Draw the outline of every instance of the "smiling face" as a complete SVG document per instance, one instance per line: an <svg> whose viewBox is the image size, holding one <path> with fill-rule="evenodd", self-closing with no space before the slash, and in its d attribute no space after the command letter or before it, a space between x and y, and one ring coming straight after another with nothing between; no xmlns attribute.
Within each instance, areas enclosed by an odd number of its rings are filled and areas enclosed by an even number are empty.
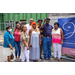
<svg viewBox="0 0 75 75"><path fill-rule="evenodd" d="M57 23L56 25L55 23L54 28L57 29L58 27Z"/></svg>
<svg viewBox="0 0 75 75"><path fill-rule="evenodd" d="M47 19L46 22L46 24L49 24L50 20Z"/></svg>
<svg viewBox="0 0 75 75"><path fill-rule="evenodd" d="M19 28L21 27L19 23L16 24L17 29L21 29Z"/></svg>
<svg viewBox="0 0 75 75"><path fill-rule="evenodd" d="M32 25L33 29L36 29L36 25L34 25L36 24Z"/></svg>
<svg viewBox="0 0 75 75"><path fill-rule="evenodd" d="M27 31L27 26L23 26L23 31Z"/></svg>

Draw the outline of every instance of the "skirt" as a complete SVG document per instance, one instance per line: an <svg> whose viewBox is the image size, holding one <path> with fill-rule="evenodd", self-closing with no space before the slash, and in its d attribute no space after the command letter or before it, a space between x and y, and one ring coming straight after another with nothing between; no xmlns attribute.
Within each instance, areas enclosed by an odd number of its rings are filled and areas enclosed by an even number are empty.
<svg viewBox="0 0 75 75"><path fill-rule="evenodd" d="M3 48L3 54L7 56L11 56L11 54L13 50L12 50L9 48Z"/></svg>

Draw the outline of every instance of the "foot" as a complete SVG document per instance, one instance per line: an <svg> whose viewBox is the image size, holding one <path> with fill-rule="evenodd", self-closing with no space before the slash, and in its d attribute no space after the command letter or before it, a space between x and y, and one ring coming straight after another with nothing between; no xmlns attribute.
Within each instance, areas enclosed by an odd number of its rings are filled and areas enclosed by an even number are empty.
<svg viewBox="0 0 75 75"><path fill-rule="evenodd" d="M51 61L51 58L48 58L49 61Z"/></svg>
<svg viewBox="0 0 75 75"><path fill-rule="evenodd" d="M56 59L57 58L52 59L55 61Z"/></svg>
<svg viewBox="0 0 75 75"><path fill-rule="evenodd" d="M16 58L15 61L18 61L18 58Z"/></svg>
<svg viewBox="0 0 75 75"><path fill-rule="evenodd" d="M44 58L41 60L44 62L47 60Z"/></svg>
<svg viewBox="0 0 75 75"><path fill-rule="evenodd" d="M18 58L18 61L20 61L20 58Z"/></svg>
<svg viewBox="0 0 75 75"><path fill-rule="evenodd" d="M61 59L58 59L59 62L61 62Z"/></svg>
<svg viewBox="0 0 75 75"><path fill-rule="evenodd" d="M39 58L42 59L42 57Z"/></svg>

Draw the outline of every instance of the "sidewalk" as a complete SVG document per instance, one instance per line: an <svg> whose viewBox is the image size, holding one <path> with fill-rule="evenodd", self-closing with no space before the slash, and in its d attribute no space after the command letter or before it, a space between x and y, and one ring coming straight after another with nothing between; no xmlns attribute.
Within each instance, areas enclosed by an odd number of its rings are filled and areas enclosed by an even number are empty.
<svg viewBox="0 0 75 75"><path fill-rule="evenodd" d="M7 62L7 58L4 54L3 56L3 46L0 46L0 62ZM67 57L67 56L62 56L61 58L63 63L64 62L75 62L74 59L70 58ZM53 59L53 52L52 54L52 58L50 59L52 59L51 61L45 60L47 61L44 62L53 62L52 60L54 60ZM14 57L15 55L15 48L13 51ZM22 58L22 54L23 54L21 50L21 54L20 58ZM12 62L15 62L15 56L14 59L13 58ZM40 58L39 62L43 62ZM54 62L57 62L59 61L58 60L54 61ZM42 56L43 58L43 55Z"/></svg>

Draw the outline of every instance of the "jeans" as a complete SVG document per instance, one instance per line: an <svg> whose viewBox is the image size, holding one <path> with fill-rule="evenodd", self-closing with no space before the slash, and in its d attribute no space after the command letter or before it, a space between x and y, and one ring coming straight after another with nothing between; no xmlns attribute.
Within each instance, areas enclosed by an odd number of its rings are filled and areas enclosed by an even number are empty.
<svg viewBox="0 0 75 75"><path fill-rule="evenodd" d="M17 58L17 53L19 58L21 53L20 41L18 42L15 41L15 55Z"/></svg>
<svg viewBox="0 0 75 75"><path fill-rule="evenodd" d="M47 57L50 58L51 56L51 41L52 37L46 38L48 37L43 36L43 48L44 56L45 60ZM48 55L49 56L47 56L47 55Z"/></svg>

